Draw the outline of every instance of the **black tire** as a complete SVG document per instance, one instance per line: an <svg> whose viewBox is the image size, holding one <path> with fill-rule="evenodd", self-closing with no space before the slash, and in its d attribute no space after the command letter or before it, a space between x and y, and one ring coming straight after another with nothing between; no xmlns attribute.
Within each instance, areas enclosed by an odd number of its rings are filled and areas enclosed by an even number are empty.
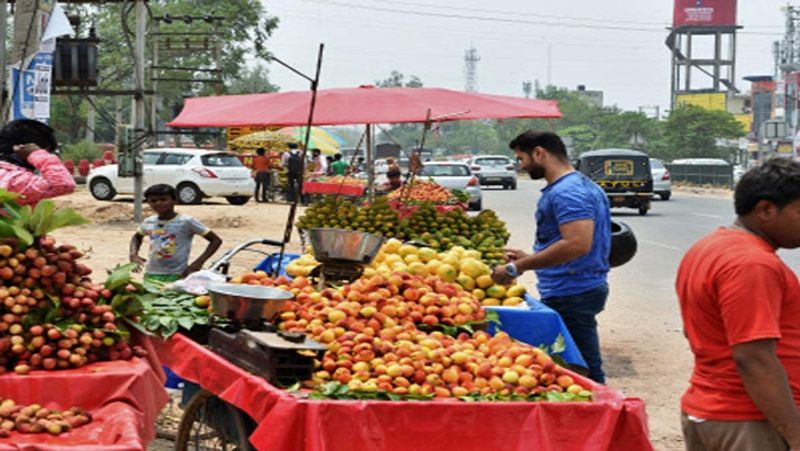
<svg viewBox="0 0 800 451"><path fill-rule="evenodd" d="M244 205L250 200L250 196L230 196L226 197L227 202L231 204L232 205Z"/></svg>
<svg viewBox="0 0 800 451"><path fill-rule="evenodd" d="M638 208L638 212L640 216L648 215L647 214L649 209L645 206L641 206Z"/></svg>
<svg viewBox="0 0 800 451"><path fill-rule="evenodd" d="M671 196L671 192L670 191L666 191L666 192L659 193L660 199L663 201L667 201L669 200Z"/></svg>
<svg viewBox="0 0 800 451"><path fill-rule="evenodd" d="M511 185L511 190L517 190L517 183L515 180Z"/></svg>
<svg viewBox="0 0 800 451"><path fill-rule="evenodd" d="M612 220L611 229L611 246L609 258L609 263L612 268L620 266L626 263L632 259L636 253L638 248L638 244L632 229L624 222Z"/></svg>
<svg viewBox="0 0 800 451"><path fill-rule="evenodd" d="M216 449L249 451L254 449L249 443L248 439L249 435L245 419L237 409L233 408L217 398L210 392L202 389L195 393L186 405L179 426L175 443L175 451L185 451L191 449ZM224 421L229 414L233 425L233 431L225 431L226 427L220 427L219 422Z"/></svg>
<svg viewBox="0 0 800 451"><path fill-rule="evenodd" d="M192 183L182 183L177 186L176 191L179 203L184 204L199 204L202 200L203 195L197 186Z"/></svg>
<svg viewBox="0 0 800 451"><path fill-rule="evenodd" d="M107 178L102 177L98 177L93 179L90 185L90 191L93 197L98 200L109 201L113 199L116 195L116 191L111 183Z"/></svg>
<svg viewBox="0 0 800 451"><path fill-rule="evenodd" d="M474 202L469 204L469 210L472 211L481 211L482 209L482 199L481 199L476 202Z"/></svg>

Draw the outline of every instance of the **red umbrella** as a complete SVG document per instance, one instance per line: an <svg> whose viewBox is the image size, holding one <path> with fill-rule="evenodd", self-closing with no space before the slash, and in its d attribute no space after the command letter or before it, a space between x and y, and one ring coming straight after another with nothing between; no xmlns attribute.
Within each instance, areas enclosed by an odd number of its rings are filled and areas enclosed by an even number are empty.
<svg viewBox="0 0 800 451"><path fill-rule="evenodd" d="M430 108L433 121L520 118L558 118L562 116L556 101L522 98L457 91L439 88L377 88L369 85L356 88L319 89L313 125L339 125L425 122ZM200 97L187 99L182 112L170 123L169 127L225 127L268 126L294 126L307 124L311 91L296 91L262 94Z"/></svg>

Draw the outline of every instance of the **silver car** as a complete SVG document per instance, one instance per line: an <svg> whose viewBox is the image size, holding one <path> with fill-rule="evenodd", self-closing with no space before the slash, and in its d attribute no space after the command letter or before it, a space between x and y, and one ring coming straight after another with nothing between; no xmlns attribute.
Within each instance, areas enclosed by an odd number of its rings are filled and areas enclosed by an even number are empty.
<svg viewBox="0 0 800 451"><path fill-rule="evenodd" d="M420 172L420 178L426 179L429 178L438 184L450 190L455 189L461 190L466 192L470 195L469 204L469 209L473 211L480 211L482 208L482 196L479 179L471 172L470 168L467 164L455 162L426 162Z"/></svg>
<svg viewBox="0 0 800 451"><path fill-rule="evenodd" d="M510 189L515 190L517 187L517 177L516 166L513 160L507 156L499 155L483 155L470 158L469 164L472 171L479 179L481 186L500 185L505 189Z"/></svg>
<svg viewBox="0 0 800 451"><path fill-rule="evenodd" d="M671 178L669 172L661 160L650 158L651 173L653 181L653 192L665 201L670 199L671 195Z"/></svg>

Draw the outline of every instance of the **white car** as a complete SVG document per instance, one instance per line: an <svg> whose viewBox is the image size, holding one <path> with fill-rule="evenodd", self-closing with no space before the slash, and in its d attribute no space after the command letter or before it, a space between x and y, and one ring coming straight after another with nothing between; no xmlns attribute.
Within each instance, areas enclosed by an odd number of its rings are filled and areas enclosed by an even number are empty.
<svg viewBox="0 0 800 451"><path fill-rule="evenodd" d="M471 158L469 163L471 171L479 178L481 186L500 185L505 189L517 190L517 176L516 167L513 161L508 157L501 155L480 155Z"/></svg>
<svg viewBox="0 0 800 451"><path fill-rule="evenodd" d="M671 196L671 177L669 172L661 160L650 158L651 173L653 181L653 190L654 194L659 195L662 200L667 201Z"/></svg>
<svg viewBox="0 0 800 451"><path fill-rule="evenodd" d="M467 192L470 197L468 205L471 211L480 211L482 208L482 196L480 183L478 177L474 175L467 164L454 162L448 162L427 162L423 166L419 176L422 179L431 179L436 183L448 189L458 189Z"/></svg>
<svg viewBox="0 0 800 451"><path fill-rule="evenodd" d="M158 148L144 150L143 182L144 188L158 184L167 184L176 188L178 201L184 204L197 204L205 197L219 196L224 197L230 204L241 205L246 204L254 192L255 183L248 168L244 166L236 156L225 151L182 148ZM118 194L134 194L134 179L130 177L119 177L117 164L94 168L87 177L87 185L93 197L99 200L111 200Z"/></svg>

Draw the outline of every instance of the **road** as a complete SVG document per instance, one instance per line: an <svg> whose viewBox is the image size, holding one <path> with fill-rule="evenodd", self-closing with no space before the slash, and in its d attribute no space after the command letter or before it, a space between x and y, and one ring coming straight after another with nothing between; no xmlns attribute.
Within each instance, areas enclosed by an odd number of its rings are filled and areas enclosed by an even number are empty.
<svg viewBox="0 0 800 451"><path fill-rule="evenodd" d="M650 421L651 438L657 449L683 450L679 422L679 397L686 388L691 368L691 354L682 332L679 310L673 286L677 267L685 251L696 241L716 228L731 224L734 216L732 199L720 196L703 196L674 191L671 201L655 201L649 215L639 216L636 210L612 209L613 217L630 225L634 231L639 245L638 253L631 262L610 272L611 293L605 311L598 317L602 348L609 385L622 391L628 396L639 397L645 400ZM535 230L534 210L544 183L531 181L524 175L519 178L518 190L484 189L483 206L496 211L507 224L511 233L510 246L530 250ZM800 251L781 251L782 258L795 270L800 269ZM535 282L533 275L527 274L521 279L526 286L532 287Z"/></svg>

